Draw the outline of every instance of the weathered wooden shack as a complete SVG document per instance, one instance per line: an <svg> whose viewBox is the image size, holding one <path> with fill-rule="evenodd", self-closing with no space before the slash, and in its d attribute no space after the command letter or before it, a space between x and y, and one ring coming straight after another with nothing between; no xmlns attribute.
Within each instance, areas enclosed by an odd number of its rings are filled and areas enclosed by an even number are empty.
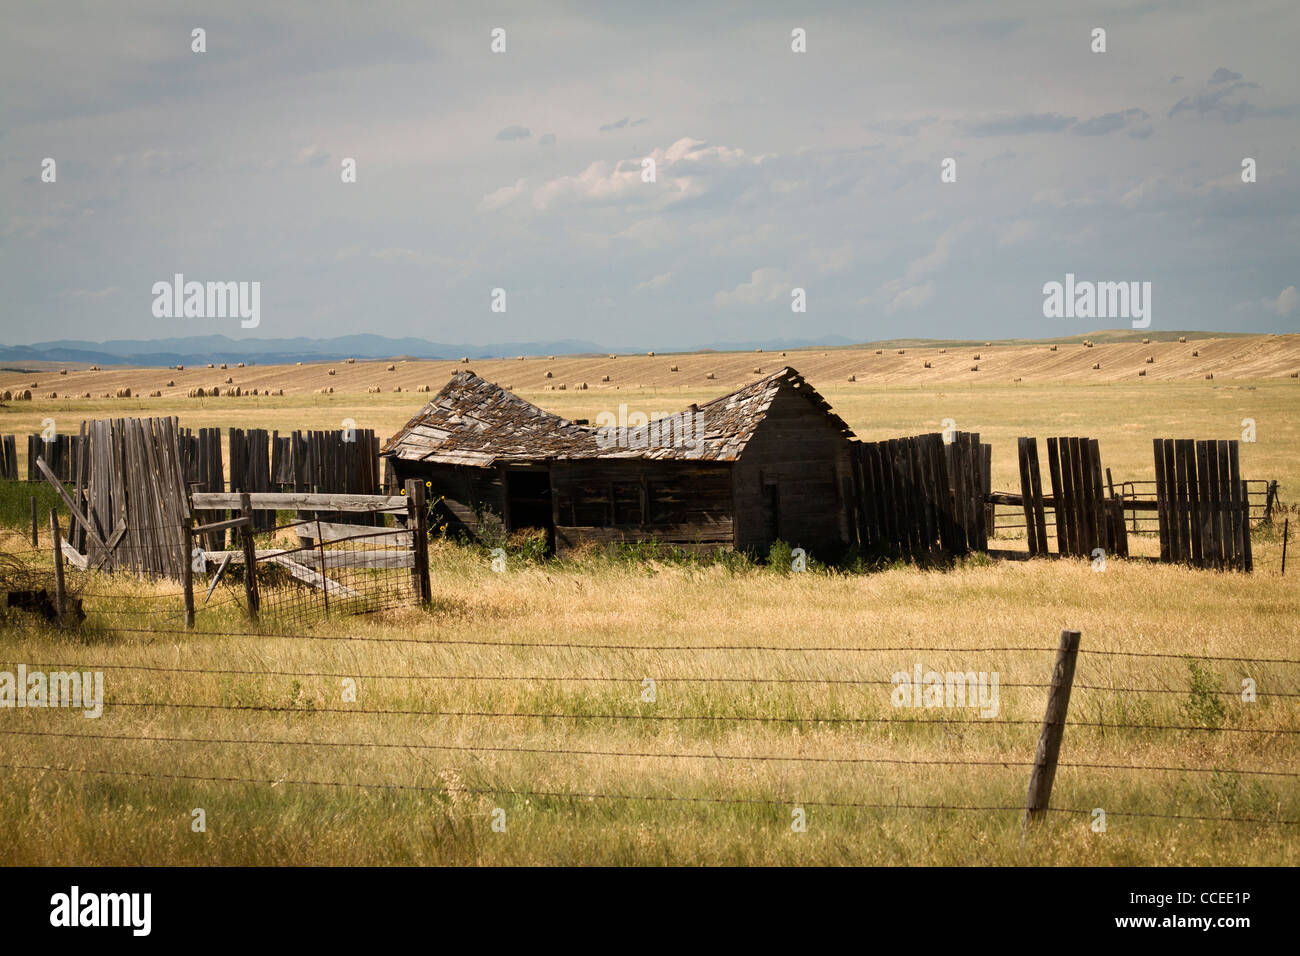
<svg viewBox="0 0 1300 956"><path fill-rule="evenodd" d="M849 428L796 370L786 367L715 401L654 419L625 409L602 414L595 425L557 417L466 370L459 373L381 449L399 479L420 478L428 482L430 498L440 498L450 530L478 536L489 522L506 530L544 528L559 555L582 544L654 540L694 549L728 547L763 552L777 538L816 554L834 554L850 540L848 513L853 491Z"/></svg>

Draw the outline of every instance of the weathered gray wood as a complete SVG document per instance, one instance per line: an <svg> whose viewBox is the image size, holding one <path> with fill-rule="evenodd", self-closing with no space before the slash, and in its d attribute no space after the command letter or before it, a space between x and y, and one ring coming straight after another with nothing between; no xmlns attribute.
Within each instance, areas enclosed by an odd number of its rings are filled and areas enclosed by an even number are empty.
<svg viewBox="0 0 1300 956"><path fill-rule="evenodd" d="M423 483L415 479L410 479L405 482L406 495L408 506L408 526L413 543L412 579L416 595L420 603L426 605L431 602L431 591L428 560L427 518Z"/></svg>
<svg viewBox="0 0 1300 956"><path fill-rule="evenodd" d="M31 520L31 539L32 549L39 548L38 525L38 508L36 496L30 496Z"/></svg>
<svg viewBox="0 0 1300 956"><path fill-rule="evenodd" d="M394 569L410 569L414 559L413 552L408 550L340 550L323 552L324 565L327 569L338 568ZM288 556L305 566L319 567L321 563L320 552L295 549L255 549L254 561L270 560L278 556ZM205 559L219 561L227 560L233 564L244 564L245 553L241 550L204 551Z"/></svg>
<svg viewBox="0 0 1300 956"><path fill-rule="evenodd" d="M62 552L62 540L56 510L50 509L50 527L52 536L53 554L55 577L55 609L58 626L62 628L65 623L65 585Z"/></svg>
<svg viewBox="0 0 1300 956"><path fill-rule="evenodd" d="M37 457L37 465L48 481L55 489L68 508L73 519L82 526L90 539L102 549L106 546L96 530L86 517L81 514L62 484L52 472L42 458ZM36 544L35 529L33 535L33 543Z"/></svg>
<svg viewBox="0 0 1300 956"><path fill-rule="evenodd" d="M241 528L246 524L248 519L244 517L230 519L199 525L193 528L193 533L198 534L205 534L235 528Z"/></svg>
<svg viewBox="0 0 1300 956"><path fill-rule="evenodd" d="M1051 678L1048 700L1030 779L1021 837L1023 842L1025 828L1033 821L1042 817L1048 810L1066 719L1081 636L1079 631L1063 630Z"/></svg>
<svg viewBox="0 0 1300 956"><path fill-rule="evenodd" d="M186 519L181 531L184 558L182 576L185 616L185 625L187 629L193 629L195 622L195 611L193 581L193 556L195 536L192 519Z"/></svg>
<svg viewBox="0 0 1300 956"><path fill-rule="evenodd" d="M257 621L260 608L260 597L258 591L256 577L256 556L252 528L252 507L250 493L244 492L239 494L241 516L247 519L240 529L244 558L244 580L247 608L250 619Z"/></svg>
<svg viewBox="0 0 1300 956"><path fill-rule="evenodd" d="M322 590L328 595L346 598L357 597L356 592L314 570L303 565L282 554L271 556L268 560L286 568L291 575Z"/></svg>
<svg viewBox="0 0 1300 956"><path fill-rule="evenodd" d="M232 552L226 552L222 557L218 567L209 584L205 597L205 605L210 598L212 594L231 562L232 558ZM204 552L206 564L208 552Z"/></svg>
<svg viewBox="0 0 1300 956"><path fill-rule="evenodd" d="M76 550L75 546L66 540L61 543L61 551L64 558L80 570L85 571L88 567L87 558Z"/></svg>
<svg viewBox="0 0 1300 956"><path fill-rule="evenodd" d="M343 494L311 494L292 492L266 492L253 495L254 507L265 510L295 510L406 513L407 509L406 499L402 496L390 496ZM195 509L214 509L241 508L240 497L237 493L196 492L191 496Z"/></svg>
<svg viewBox="0 0 1300 956"><path fill-rule="evenodd" d="M386 547L410 547L412 543L411 532L370 526L311 520L298 525L298 536L304 541L318 542L324 544L341 543L375 545Z"/></svg>

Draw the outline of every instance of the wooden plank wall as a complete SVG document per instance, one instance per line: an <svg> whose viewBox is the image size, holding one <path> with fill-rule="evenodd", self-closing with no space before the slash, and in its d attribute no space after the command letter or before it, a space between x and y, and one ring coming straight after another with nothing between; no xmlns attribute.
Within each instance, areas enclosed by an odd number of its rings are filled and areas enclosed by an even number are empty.
<svg viewBox="0 0 1300 956"><path fill-rule="evenodd" d="M1045 503L1052 506L1058 555L1091 558L1097 549L1113 555L1128 557L1127 533L1122 514L1122 503L1105 480L1097 440L1083 437L1055 437L1047 439L1048 465L1052 487L1051 500L1043 501L1040 487L1033 491L1036 498L1033 514L1040 520ZM1035 531L1036 542L1031 545L1031 554L1048 554L1045 522L1037 519ZM1027 449L1031 473L1037 471L1037 440L1021 438L1022 456ZM1026 501L1026 514L1032 509Z"/></svg>
<svg viewBox="0 0 1300 956"><path fill-rule="evenodd" d="M0 477L12 481L18 480L18 464L16 450L16 435L5 435L0 437Z"/></svg>
<svg viewBox="0 0 1300 956"><path fill-rule="evenodd" d="M854 514L859 547L873 551L914 555L953 555L988 550L985 499L991 448L980 443L978 434L957 432L949 444L937 433L877 442L857 442L854 447Z"/></svg>
<svg viewBox="0 0 1300 956"><path fill-rule="evenodd" d="M27 446L28 456L27 481L45 481L44 476L39 470L36 464L36 458L42 458L60 480L69 483L75 481L79 437L69 434L59 433L50 441L46 442L40 433L27 435ZM16 460L13 465L16 478Z"/></svg>
<svg viewBox="0 0 1300 956"><path fill-rule="evenodd" d="M1200 441L1188 439L1153 439L1161 561L1202 568L1253 571L1249 516L1249 506L1245 483L1240 476L1238 441Z"/></svg>
<svg viewBox="0 0 1300 956"><path fill-rule="evenodd" d="M72 540L84 542L90 567L102 566L110 570L123 568L180 579L189 560L183 530L190 519L176 419L123 419L83 422L80 460L73 502L92 527L94 535L83 533Z"/></svg>

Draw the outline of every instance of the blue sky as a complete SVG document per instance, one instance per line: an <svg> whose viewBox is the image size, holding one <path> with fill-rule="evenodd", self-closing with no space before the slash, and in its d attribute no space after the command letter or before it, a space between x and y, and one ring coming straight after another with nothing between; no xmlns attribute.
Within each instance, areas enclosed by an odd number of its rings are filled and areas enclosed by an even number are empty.
<svg viewBox="0 0 1300 956"><path fill-rule="evenodd" d="M1124 325L1123 321L1043 318L1043 284L1065 278L1152 282L1152 328L1298 332L1300 83L1294 52L1300 9L1294 2L1087 4L1029 2L868 4L304 3L212 5L126 2L23 4L7 11L0 43L0 342L222 334L237 337L329 336L365 332L476 344L570 338L664 349L764 339L1051 336ZM261 281L261 326L245 331L236 319L156 319L150 287L178 272L198 281ZM790 290L806 289L807 312L791 313ZM207 53L191 52L192 28L206 29ZM492 289L506 289L507 312L490 312ZM340 182L343 159L356 159L357 183ZM1241 182L1242 158L1257 161L1257 182ZM489 50L494 27L506 29L506 53ZM957 182L940 182L940 163L955 158ZM806 30L807 53L791 52L792 29ZM1107 53L1091 52L1093 28L1105 28ZM56 159L57 182L40 181L44 157ZM656 183L640 181L644 158L656 159Z"/></svg>

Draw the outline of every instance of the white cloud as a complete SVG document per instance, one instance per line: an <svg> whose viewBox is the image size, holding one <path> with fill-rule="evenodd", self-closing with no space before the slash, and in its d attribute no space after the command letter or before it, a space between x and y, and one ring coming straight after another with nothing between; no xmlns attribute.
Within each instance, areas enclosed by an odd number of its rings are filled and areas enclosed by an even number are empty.
<svg viewBox="0 0 1300 956"><path fill-rule="evenodd" d="M673 274L672 272L668 272L656 276L633 287L633 292L639 292L657 290L667 285L671 279Z"/></svg>
<svg viewBox="0 0 1300 956"><path fill-rule="evenodd" d="M655 161L656 182L642 182L643 159L625 159L613 164L603 160L594 161L578 175L558 177L542 184L533 193L533 205L540 210L566 203L595 203L634 199L662 205L701 195L709 189L706 181L715 172L743 165L758 165L765 157L750 158L740 149L708 145L701 141L683 137L666 148L657 148L648 155Z"/></svg>
<svg viewBox="0 0 1300 956"><path fill-rule="evenodd" d="M1018 219L1008 225L999 239L999 246L1010 246L1030 238L1036 231L1036 225L1032 220Z"/></svg>
<svg viewBox="0 0 1300 956"><path fill-rule="evenodd" d="M502 208L512 202L522 194L525 184L525 180L521 178L512 186L504 186L484 196L480 203L480 208L487 210L494 210Z"/></svg>
<svg viewBox="0 0 1300 956"><path fill-rule="evenodd" d="M886 306L886 310L891 313L901 309L912 310L920 307L932 299L937 291L933 281L928 281L921 285L907 287L895 292Z"/></svg>
<svg viewBox="0 0 1300 956"><path fill-rule="evenodd" d="M1287 287L1274 299L1265 299L1266 307L1280 316L1285 316L1292 313L1300 302L1296 287L1292 285Z"/></svg>
<svg viewBox="0 0 1300 956"><path fill-rule="evenodd" d="M753 271L749 282L741 283L730 291L718 291L714 297L714 304L723 307L740 304L753 305L780 301L788 297L793 286L790 272L775 268L761 268Z"/></svg>

